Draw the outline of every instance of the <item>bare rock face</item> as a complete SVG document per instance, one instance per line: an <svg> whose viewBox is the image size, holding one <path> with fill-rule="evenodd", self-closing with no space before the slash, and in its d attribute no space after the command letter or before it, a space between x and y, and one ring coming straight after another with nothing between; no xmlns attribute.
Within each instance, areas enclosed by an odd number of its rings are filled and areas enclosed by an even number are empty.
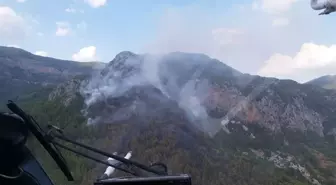
<svg viewBox="0 0 336 185"><path fill-rule="evenodd" d="M323 117L314 110L310 109L304 105L304 102L302 98L295 98L292 103L285 103L275 99L272 99L272 97L264 96L260 101L256 102L256 106L260 113L261 114L259 122L264 126L272 130L278 131L281 127L285 127L299 130L304 132L308 130L316 132L318 135L322 136L324 135L323 130L324 129L323 124Z"/></svg>
<svg viewBox="0 0 336 185"><path fill-rule="evenodd" d="M69 106L72 102L78 95L78 90L80 86L81 81L78 79L72 79L70 80L57 86L57 88L50 93L48 99L50 100L48 101L53 101L57 99L58 98L65 107Z"/></svg>
<svg viewBox="0 0 336 185"><path fill-rule="evenodd" d="M260 87L264 84L256 85L254 90L245 96L243 94L239 89L232 86L223 86L219 88L216 85L210 92L208 98L204 103L209 110L211 116L221 117L229 120L236 119L249 123L256 123L275 132L281 132L282 128L295 129L303 132L310 131L314 132L320 136L324 136L324 126L323 124L328 118L322 115L319 111L311 108L307 106L305 100L307 96L303 93L298 93L293 97L291 97L291 101L284 101L280 94L273 89L282 81L275 81L264 87ZM331 101L326 98L326 101Z"/></svg>

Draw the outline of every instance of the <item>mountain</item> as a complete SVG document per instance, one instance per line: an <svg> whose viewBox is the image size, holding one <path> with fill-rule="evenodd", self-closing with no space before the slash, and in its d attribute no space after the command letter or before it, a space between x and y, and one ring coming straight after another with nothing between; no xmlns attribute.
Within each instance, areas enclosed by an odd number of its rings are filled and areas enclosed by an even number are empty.
<svg viewBox="0 0 336 185"><path fill-rule="evenodd" d="M312 80L308 82L307 83L307 84L311 84L320 86L327 89L336 89L336 76L334 75L325 75L327 76L323 76Z"/></svg>
<svg viewBox="0 0 336 185"><path fill-rule="evenodd" d="M99 67L100 63L82 63L71 61L55 59L54 58L38 56L24 50L17 48L0 46L0 84L5 88L1 88L0 93L0 102L5 102L7 99L22 95L28 92L32 92L44 86L48 86L61 83L77 75L84 74L90 74L93 68Z"/></svg>
<svg viewBox="0 0 336 185"><path fill-rule="evenodd" d="M219 119L221 127L226 122L231 120L248 122L250 123L255 122L272 131L279 132L284 128L295 129L301 131L310 131L315 133L320 136L325 136L336 126L328 123L335 121L330 117L336 109L336 92L315 87L309 84L301 85L294 81L288 80L281 80L243 74L217 60L202 55L179 53L172 53L159 58L137 55L128 52L117 55L115 59L103 70L101 75L93 77L84 87L85 97L88 101L86 105L90 106L100 102L108 103L109 98L119 98L126 94L131 97L135 97L126 93L136 87L152 86L150 87L155 88L165 96L172 100L177 102L185 111L190 113L190 117L194 119L208 119L204 122L209 122L209 119ZM212 132L207 127L201 131ZM153 94L159 100L164 99ZM155 60L160 60L154 64ZM216 120L211 124L216 124Z"/></svg>
<svg viewBox="0 0 336 185"><path fill-rule="evenodd" d="M277 184L281 185L290 184L336 184L336 126L334 113L336 109L336 92L310 84L300 84L294 81L260 77L241 73L220 61L201 54L196 54L177 52L159 56L146 54L140 55L127 51L120 53L102 70L89 76L78 76L58 85L55 89L43 89L36 91L34 97L28 97L20 104L42 123L52 123L63 129L76 140L110 152L124 153L130 150L134 152L134 159L147 164L153 162L161 161L167 164L172 173L188 173L192 175L194 184ZM65 155L77 179L76 184L89 184L104 171L104 166L81 159L72 154L66 152ZM59 184L66 184L63 177L43 151L37 146L36 141L31 141L30 146L55 182Z"/></svg>

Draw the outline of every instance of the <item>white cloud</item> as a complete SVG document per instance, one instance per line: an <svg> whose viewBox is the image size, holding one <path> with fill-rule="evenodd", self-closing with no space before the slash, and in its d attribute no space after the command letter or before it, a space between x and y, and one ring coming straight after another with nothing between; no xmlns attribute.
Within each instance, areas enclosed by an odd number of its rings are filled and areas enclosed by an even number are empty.
<svg viewBox="0 0 336 185"><path fill-rule="evenodd" d="M96 47L94 46L87 46L89 47L85 47L81 49L77 53L73 54L72 59L76 61L84 62L88 62L95 61L97 60L96 51Z"/></svg>
<svg viewBox="0 0 336 185"><path fill-rule="evenodd" d="M41 37L45 35L41 32L38 32L37 35Z"/></svg>
<svg viewBox="0 0 336 185"><path fill-rule="evenodd" d="M69 13L76 13L76 9L72 8L66 8L65 11Z"/></svg>
<svg viewBox="0 0 336 185"><path fill-rule="evenodd" d="M96 8L103 6L107 3L107 0L85 0L85 2L89 4L91 7Z"/></svg>
<svg viewBox="0 0 336 185"><path fill-rule="evenodd" d="M293 5L295 3L299 1L300 0L258 0L253 3L253 8L256 9L260 9L268 13L274 14L281 13L288 11Z"/></svg>
<svg viewBox="0 0 336 185"><path fill-rule="evenodd" d="M69 29L65 28L57 28L56 33L55 32L56 36L64 36L68 35L69 31L70 33Z"/></svg>
<svg viewBox="0 0 336 185"><path fill-rule="evenodd" d="M55 32L56 36L64 36L68 35L71 31L71 28L69 23L67 22L56 22L57 27L56 34Z"/></svg>
<svg viewBox="0 0 336 185"><path fill-rule="evenodd" d="M0 40L10 41L11 40L22 40L27 34L27 26L25 20L20 16L12 9L9 7L4 6L0 6Z"/></svg>
<svg viewBox="0 0 336 185"><path fill-rule="evenodd" d="M37 51L36 50L35 55L44 56L44 57L48 56L48 53L44 51Z"/></svg>
<svg viewBox="0 0 336 185"><path fill-rule="evenodd" d="M264 76L268 76L282 78L288 78L296 80L300 82L304 82L316 77L324 75L330 73L336 73L336 45L327 46L323 45L319 45L312 43L304 43L298 53L297 52L294 56L290 56L282 54L274 54L265 62L264 66L260 69L259 74Z"/></svg>
<svg viewBox="0 0 336 185"><path fill-rule="evenodd" d="M263 66L265 61L276 53L293 56L303 43L313 41L322 43L327 41L336 43L336 38L329 37L332 33L330 26L321 21L320 17L315 14L310 8L306 8L307 2L299 2L286 12L278 15L274 15L263 11L257 11L253 10L253 4L241 5L237 5L229 8L229 10L216 14L216 19L200 6L188 6L181 8L172 7L162 12L162 16L158 18L157 34L144 47L142 52L155 53L164 53L176 51L199 53L203 53L218 59L242 72L253 74L257 74ZM299 78L292 76L294 80Z"/></svg>
<svg viewBox="0 0 336 185"><path fill-rule="evenodd" d="M144 48L145 52L156 53L164 53L176 51L199 53L204 53L214 57L219 57L220 52L224 54L221 50L227 47L231 44L239 42L242 35L244 35L243 30L226 25L220 27L209 25L210 21L214 17L201 13L200 7L189 7L180 9L178 8L167 9L167 11L163 12L163 16L158 21L158 33L154 39Z"/></svg>
<svg viewBox="0 0 336 185"><path fill-rule="evenodd" d="M287 26L289 23L289 19L287 18L277 18L273 20L272 25L276 27L281 26Z"/></svg>
<svg viewBox="0 0 336 185"><path fill-rule="evenodd" d="M22 3L26 1L27 0L17 0L17 2Z"/></svg>

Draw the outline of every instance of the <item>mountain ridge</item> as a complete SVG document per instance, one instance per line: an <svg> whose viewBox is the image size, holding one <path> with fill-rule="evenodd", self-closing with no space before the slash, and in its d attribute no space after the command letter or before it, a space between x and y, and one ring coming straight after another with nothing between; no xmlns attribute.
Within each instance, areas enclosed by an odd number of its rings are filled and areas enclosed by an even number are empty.
<svg viewBox="0 0 336 185"><path fill-rule="evenodd" d="M48 57L44 57L36 55L22 49L17 48L0 46L0 83L7 87L0 90L0 103L17 97L34 91L44 86L53 86L63 82L77 75L90 74L94 70L101 68L101 63L93 64L95 63L82 63L65 60L60 60Z"/></svg>
<svg viewBox="0 0 336 185"><path fill-rule="evenodd" d="M167 81L166 89L172 89L174 85L182 89L184 85L188 85L188 82L193 81L191 86L198 84L197 80L204 78L215 86L224 86L227 90L232 89L229 91L237 91L232 96L241 96L240 102L249 101L253 100L253 98L257 99L262 96L264 99L268 93L268 95L276 94L275 96L286 103L290 103L288 98L293 99L298 98L298 93L302 92L299 98L306 98L308 94L303 91L314 91L315 94L319 93L329 97L328 99L320 100L321 101L332 101L335 103L335 93L321 89L317 89L307 85L301 85L295 81L285 80L280 80L272 78L268 78L243 74L228 66L216 60L207 57L204 64L196 64L198 65L190 64L179 64L179 61L183 61L184 57L192 56L195 54L185 54L181 56L181 53L177 53L177 57L176 57L174 52L172 58L169 54L161 58L164 62L161 61L158 68L162 71L158 73L159 77L155 80ZM190 68L190 72L178 72L178 70L184 70L184 68ZM161 90L165 91L165 83L161 83ZM285 92L284 90L287 86L292 88L290 90ZM174 96L174 94L179 93L177 89L176 92L170 93L170 96ZM215 67L211 67L207 61L212 62ZM243 96L247 96L250 100L244 100ZM187 61L192 63L193 59L192 57ZM206 84L204 88L209 88L210 84ZM273 87L273 92L266 93L265 90L271 91ZM125 69L125 66L119 68L116 70ZM179 57L183 59L175 61L174 60ZM175 76L180 79L171 78L171 76ZM232 104L242 104L236 101ZM290 97L284 97L289 93L290 93ZM278 94L282 91L287 94ZM261 109L267 105L261 105ZM112 60L110 64L116 60ZM138 59L141 60L148 60L146 59ZM320 130L320 135L323 133ZM132 57L137 56L133 54ZM217 69L220 72L216 72ZM174 83L171 85L168 83ZM283 85L284 89L281 89ZM233 105L229 105L231 108ZM332 109L335 109L334 105ZM199 61L203 61L198 59L197 59ZM298 99L297 101L302 101ZM311 130L317 129L315 128Z"/></svg>
<svg viewBox="0 0 336 185"><path fill-rule="evenodd" d="M58 84L56 88L37 96L46 98L26 102L26 108L42 123L51 123L63 128L80 140L110 152L133 150L135 159L145 163L160 161L166 162L173 173L189 173L193 176L195 184L280 184L335 184L336 174L335 131L335 123L336 117L332 115L336 109L336 93L311 84L300 84L295 81L261 77L241 73L222 63L207 57L179 52L165 56L138 55L134 53L121 52L102 70L82 78L70 79ZM81 184L88 184L103 170L102 166L87 163L67 154L72 166L82 166L76 169L76 175L82 178ZM52 173L58 182L64 183L48 162L44 159L44 163ZM34 147L37 153L41 155L38 149ZM83 175L90 179L84 180Z"/></svg>
<svg viewBox="0 0 336 185"><path fill-rule="evenodd" d="M336 75L324 75L326 76L322 76L307 82L306 84L310 84L315 85L328 89L336 89Z"/></svg>

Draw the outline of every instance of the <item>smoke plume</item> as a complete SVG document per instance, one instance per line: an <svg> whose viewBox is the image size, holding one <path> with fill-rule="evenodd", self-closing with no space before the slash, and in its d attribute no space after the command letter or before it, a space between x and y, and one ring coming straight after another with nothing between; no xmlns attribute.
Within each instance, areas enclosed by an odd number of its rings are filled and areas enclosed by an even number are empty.
<svg viewBox="0 0 336 185"><path fill-rule="evenodd" d="M93 75L92 78L84 82L81 87L81 93L85 99L85 108L84 112L88 118L88 124L93 124L103 122L111 123L128 119L130 119L132 114L136 114L137 116L148 115L158 116L165 111L171 111L174 107L174 103L185 112L185 116L196 126L203 131L208 132L212 131L208 121L209 117L205 107L201 103L206 97L210 87L209 83L206 79L202 79L201 76L204 69L199 61L206 61L211 59L203 55L180 53L172 53L164 55L139 55L129 52L121 52L109 63L107 67L98 73Z"/></svg>

